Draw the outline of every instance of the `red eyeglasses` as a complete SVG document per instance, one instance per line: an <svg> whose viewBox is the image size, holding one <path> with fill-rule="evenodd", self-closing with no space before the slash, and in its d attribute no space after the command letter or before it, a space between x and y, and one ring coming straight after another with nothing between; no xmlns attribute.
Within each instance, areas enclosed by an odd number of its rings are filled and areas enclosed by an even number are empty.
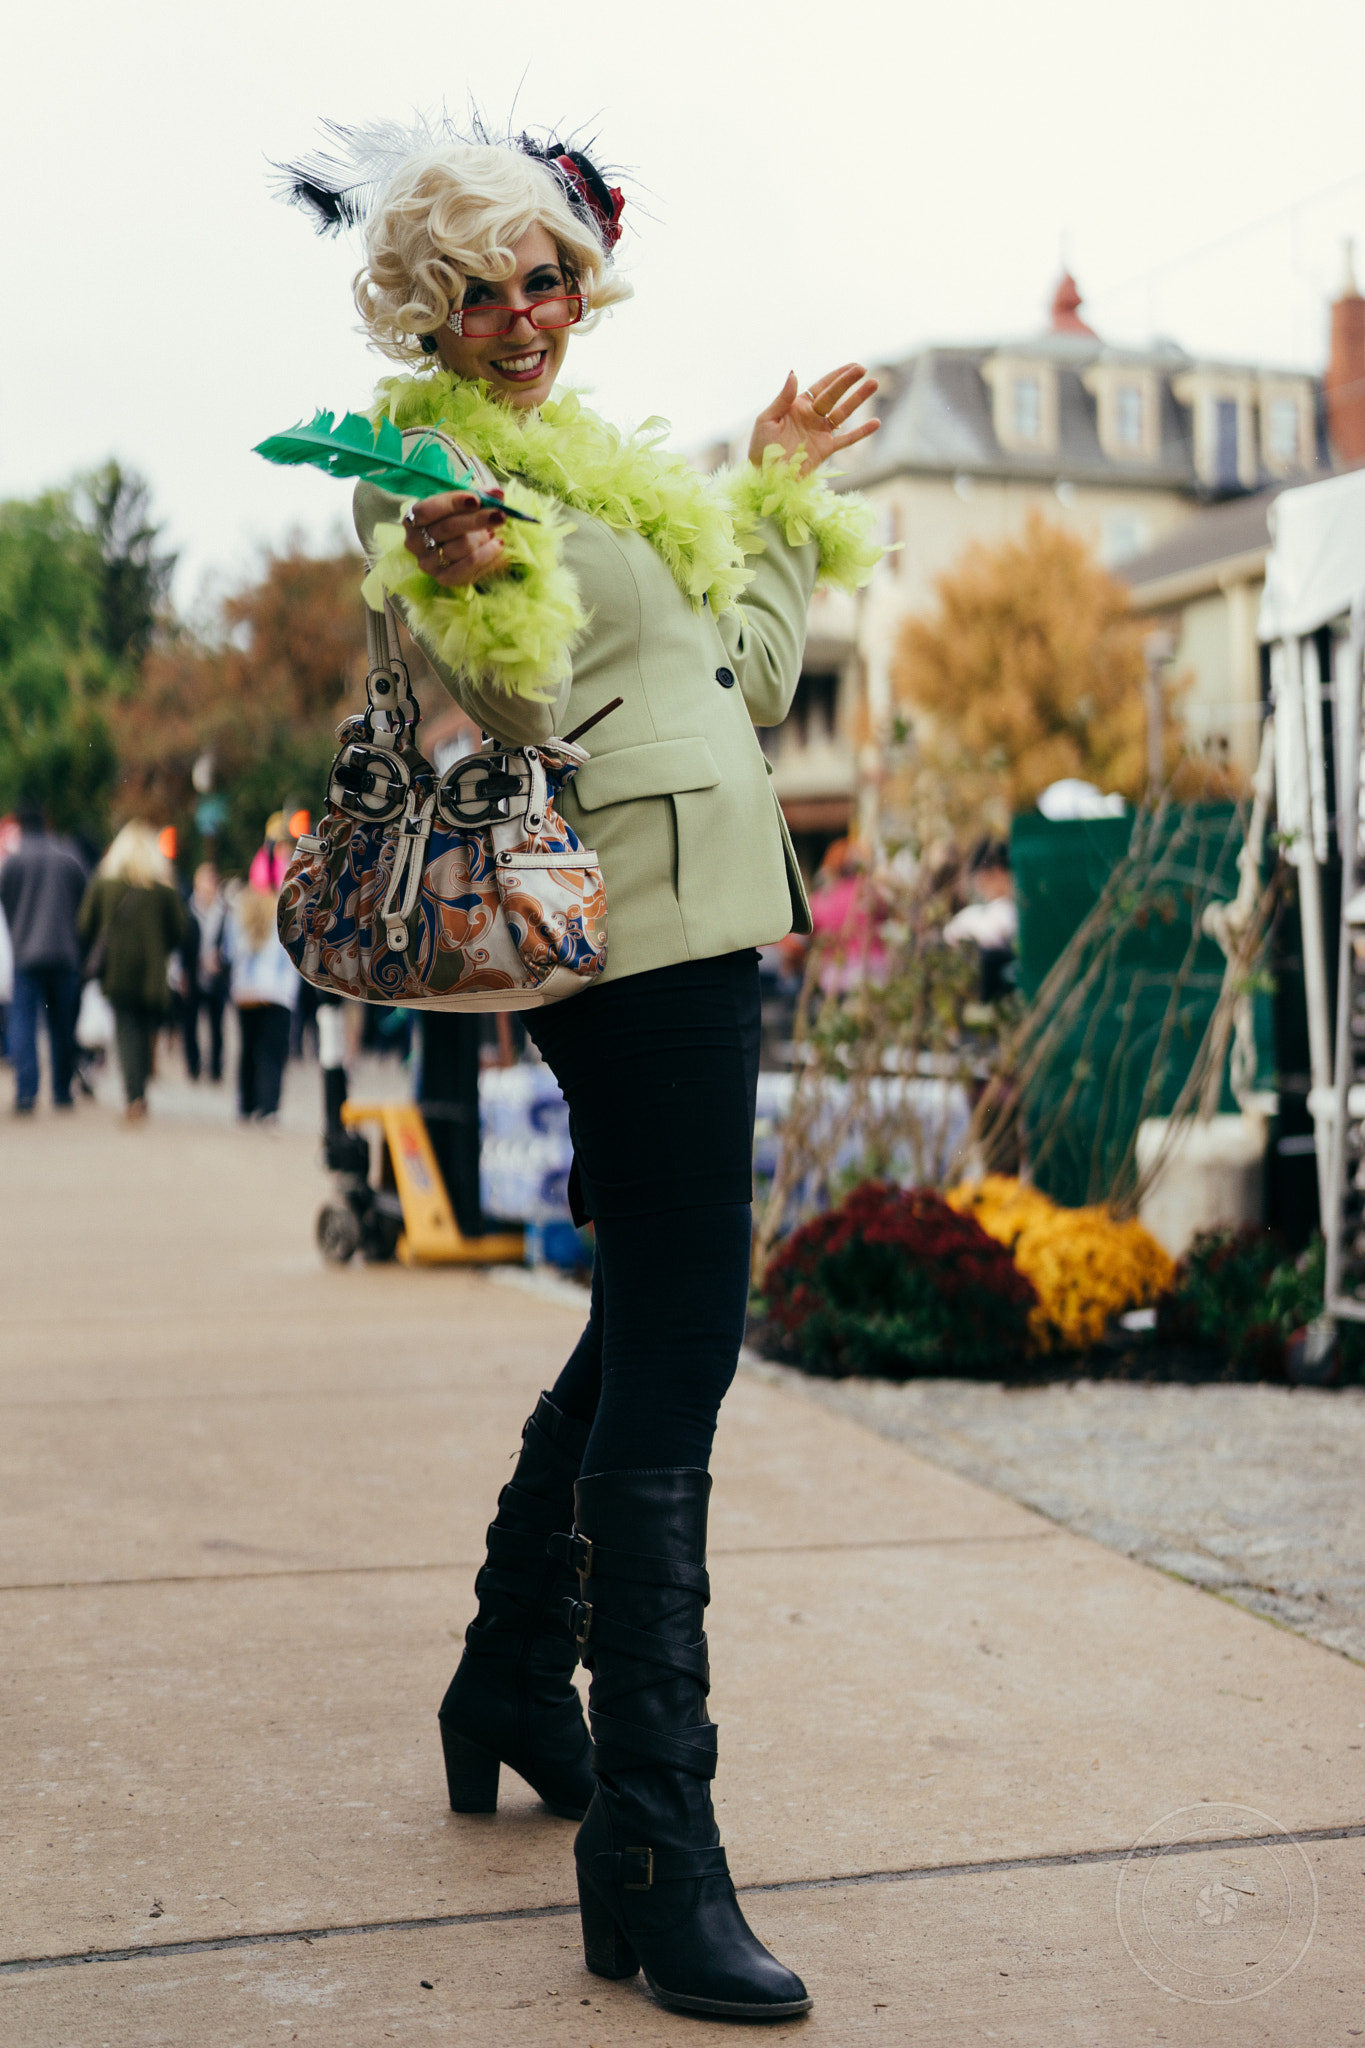
<svg viewBox="0 0 1365 2048"><path fill-rule="evenodd" d="M586 317L588 303L585 294L571 294L540 299L525 306L511 307L492 302L452 310L446 325L457 335L480 338L496 337L508 334L519 319L526 318L534 329L545 331L567 328L579 323Z"/></svg>

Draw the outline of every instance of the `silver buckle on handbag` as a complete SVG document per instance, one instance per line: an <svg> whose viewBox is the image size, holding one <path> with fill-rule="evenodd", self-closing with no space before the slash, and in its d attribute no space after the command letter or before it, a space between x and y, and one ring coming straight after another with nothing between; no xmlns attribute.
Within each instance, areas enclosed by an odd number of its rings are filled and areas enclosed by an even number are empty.
<svg viewBox="0 0 1365 2048"><path fill-rule="evenodd" d="M511 801L529 792L527 778L510 770L508 754L478 754L464 756L441 776L437 791L437 809L447 821L458 826L473 827L505 821L511 816Z"/></svg>
<svg viewBox="0 0 1365 2048"><path fill-rule="evenodd" d="M336 756L329 777L328 802L348 816L375 823L387 823L403 812L411 785L411 772L401 756L358 739L349 739Z"/></svg>

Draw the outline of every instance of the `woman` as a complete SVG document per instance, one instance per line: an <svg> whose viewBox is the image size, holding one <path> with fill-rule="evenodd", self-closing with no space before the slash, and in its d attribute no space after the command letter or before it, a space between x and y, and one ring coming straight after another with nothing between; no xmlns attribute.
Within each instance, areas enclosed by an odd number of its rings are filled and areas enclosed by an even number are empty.
<svg viewBox="0 0 1365 2048"><path fill-rule="evenodd" d="M565 819L600 856L610 911L609 965L587 993L525 1017L570 1106L580 1210L596 1227L591 1317L573 1355L524 1428L519 1464L500 1497L464 1655L440 1710L451 1799L457 1811L493 1811L501 1762L520 1772L556 1812L583 1820L575 1844L587 1966L610 1978L644 1972L665 2005L732 2018L777 2017L808 2009L805 1987L754 1938L737 1906L711 1807L717 1733L706 1715L706 1523L712 1434L743 1335L749 1275L752 1134L759 1032L757 946L810 923L798 871L753 727L785 717L799 676L807 603L821 572L852 588L876 562L864 512L814 479L823 460L874 430L844 425L876 388L851 364L802 391L793 374L755 426L748 467L727 482L703 478L644 433L626 440L554 390L572 330L630 294L611 266L622 202L583 153L522 140L518 147L440 140L386 169L369 221L355 299L378 348L416 371L382 385L378 405L402 428L445 432L479 481L539 523L516 522L454 490L408 508L366 484L355 499L372 603L389 593L464 710L500 742L526 744L568 731L620 697L561 802ZM294 172L293 194L329 221L357 218L375 157L362 151L349 189L320 158ZM576 1642L590 1675L591 1746L571 1681Z"/></svg>
<svg viewBox="0 0 1365 2048"><path fill-rule="evenodd" d="M249 882L253 888L272 890L278 894L292 858L297 835L290 833L283 809L271 814L266 824L263 844L254 856L249 871Z"/></svg>
<svg viewBox="0 0 1365 2048"><path fill-rule="evenodd" d="M96 973L115 1016L117 1052L125 1090L127 1121L138 1123L146 1116L146 1086L153 1070L156 1035L170 1015L169 961L186 936L187 920L168 859L160 850L156 829L139 821L129 821L115 836L86 892L78 918L79 934L87 950L87 974Z"/></svg>
<svg viewBox="0 0 1365 2048"><path fill-rule="evenodd" d="M209 1030L209 1078L216 1083L222 1080L223 1016L228 994L228 973L224 950L227 904L215 863L206 860L196 867L188 912L197 929L194 975L187 975L184 1026L184 1045L187 1068L192 1079L198 1080L201 1069L199 1021L201 1011L207 1015Z"/></svg>
<svg viewBox="0 0 1365 2048"><path fill-rule="evenodd" d="M240 1120L277 1125L284 1070L288 1062L291 1020L302 983L278 936L276 926L277 892L247 884L234 898L224 932L224 944L230 968L230 995L237 1012L239 1031L238 1104Z"/></svg>

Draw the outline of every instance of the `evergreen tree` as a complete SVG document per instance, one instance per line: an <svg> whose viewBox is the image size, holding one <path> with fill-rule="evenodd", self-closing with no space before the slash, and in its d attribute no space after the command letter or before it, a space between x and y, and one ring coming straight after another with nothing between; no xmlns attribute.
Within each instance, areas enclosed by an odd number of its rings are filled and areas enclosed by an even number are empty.
<svg viewBox="0 0 1365 2048"><path fill-rule="evenodd" d="M176 557L157 551L158 529L149 518L150 494L146 482L112 461L71 489L48 491L31 500L0 503L0 813L23 801L43 804L55 829L102 838L118 765L110 718L112 707L136 688L137 672L162 615Z"/></svg>
<svg viewBox="0 0 1365 2048"><path fill-rule="evenodd" d="M106 701L118 682L118 666L104 648L100 612L101 558L97 540L78 516L70 492L51 491L35 499L0 504L0 812L26 800L44 805L55 828L100 836L117 767L105 709Z"/></svg>
<svg viewBox="0 0 1365 2048"><path fill-rule="evenodd" d="M88 526L98 546L101 568L98 589L98 635L105 650L114 661L139 661L147 651L167 599L177 555L156 552L161 529L150 522L150 488L139 475L124 472L113 459L84 480L81 493Z"/></svg>

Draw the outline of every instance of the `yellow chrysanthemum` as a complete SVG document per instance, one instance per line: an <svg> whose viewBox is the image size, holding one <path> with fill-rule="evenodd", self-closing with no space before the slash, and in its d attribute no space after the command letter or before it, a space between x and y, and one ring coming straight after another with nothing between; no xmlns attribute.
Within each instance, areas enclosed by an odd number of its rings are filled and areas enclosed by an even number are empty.
<svg viewBox="0 0 1365 2048"><path fill-rule="evenodd" d="M1039 1191L1007 1176L993 1175L961 1185L945 1197L959 1213L972 1214L987 1234L1011 1248L1017 1267L1033 1283L1039 1300L1030 1317L1030 1337L1037 1351L1083 1350L1097 1342L1112 1317L1152 1302L1174 1282L1175 1263L1138 1221L1118 1222L1104 1207L1062 1208Z"/></svg>

